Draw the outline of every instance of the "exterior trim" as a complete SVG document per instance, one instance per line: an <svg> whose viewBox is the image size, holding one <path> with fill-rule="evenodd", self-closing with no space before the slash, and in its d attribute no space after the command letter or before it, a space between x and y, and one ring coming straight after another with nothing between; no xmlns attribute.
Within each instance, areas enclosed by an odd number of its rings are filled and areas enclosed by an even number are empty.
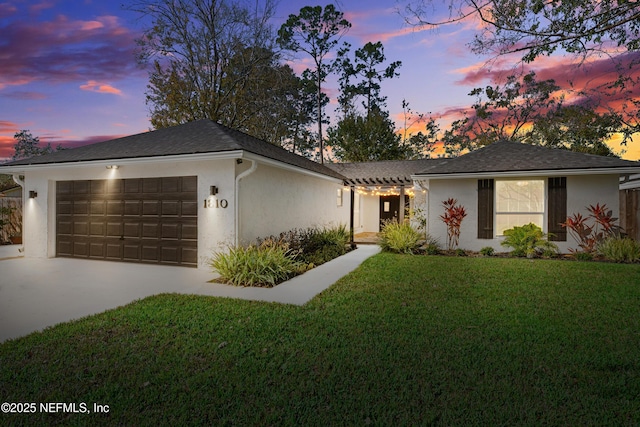
<svg viewBox="0 0 640 427"><path fill-rule="evenodd" d="M638 173L640 166L636 167L603 168L571 169L534 170L508 171L473 172L461 173L434 174L412 175L412 180L439 179L462 179L491 177L491 178L514 177L531 176L529 177L546 176L561 176L584 175L628 174Z"/></svg>

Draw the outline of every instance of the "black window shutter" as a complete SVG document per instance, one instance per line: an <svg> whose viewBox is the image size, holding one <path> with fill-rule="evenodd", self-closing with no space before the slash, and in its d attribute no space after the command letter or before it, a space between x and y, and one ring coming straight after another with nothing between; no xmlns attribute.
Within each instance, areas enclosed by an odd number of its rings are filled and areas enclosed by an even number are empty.
<svg viewBox="0 0 640 427"><path fill-rule="evenodd" d="M478 181L478 239L493 239L494 235L493 231L494 201L494 179L483 179Z"/></svg>
<svg viewBox="0 0 640 427"><path fill-rule="evenodd" d="M548 180L548 225L549 241L567 241L567 231L560 224L566 221L567 213L567 202L566 177L550 177Z"/></svg>

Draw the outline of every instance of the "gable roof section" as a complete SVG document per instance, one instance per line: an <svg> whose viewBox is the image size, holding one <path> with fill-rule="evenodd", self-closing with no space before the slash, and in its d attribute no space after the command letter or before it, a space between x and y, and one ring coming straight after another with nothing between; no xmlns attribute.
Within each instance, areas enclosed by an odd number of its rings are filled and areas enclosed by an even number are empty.
<svg viewBox="0 0 640 427"><path fill-rule="evenodd" d="M185 155L190 154L218 153L241 150L274 160L338 179L345 179L342 175L320 164L244 133L232 129L207 119L203 119L185 124L124 137L75 148L63 150L41 156L9 162L1 166L8 166L58 164L93 161Z"/></svg>
<svg viewBox="0 0 640 427"><path fill-rule="evenodd" d="M326 164L326 166L346 177L345 183L352 185L388 185L413 184L411 176L419 171L443 161L443 159L419 159L417 160L377 161L369 162L347 163Z"/></svg>
<svg viewBox="0 0 640 427"><path fill-rule="evenodd" d="M640 168L640 162L627 161L614 157L608 157L574 152L562 149L549 148L508 141L499 141L475 151L455 158L440 159L441 161L425 168L414 174L418 176L447 176L477 174L484 174L519 173L549 171L588 171L595 172L604 170L612 172Z"/></svg>

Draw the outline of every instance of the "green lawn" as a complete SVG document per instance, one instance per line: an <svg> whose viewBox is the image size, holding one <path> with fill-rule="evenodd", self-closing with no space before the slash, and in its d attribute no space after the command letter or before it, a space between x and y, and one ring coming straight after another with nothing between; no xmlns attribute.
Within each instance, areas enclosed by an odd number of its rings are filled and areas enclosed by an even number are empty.
<svg viewBox="0 0 640 427"><path fill-rule="evenodd" d="M413 256L380 254L303 307L192 296L162 295L0 345L0 397L5 402L70 402L109 405L109 414L0 414L0 425L39 425L59 422L65 425L347 425L629 425L640 425L640 265L541 260Z"/></svg>

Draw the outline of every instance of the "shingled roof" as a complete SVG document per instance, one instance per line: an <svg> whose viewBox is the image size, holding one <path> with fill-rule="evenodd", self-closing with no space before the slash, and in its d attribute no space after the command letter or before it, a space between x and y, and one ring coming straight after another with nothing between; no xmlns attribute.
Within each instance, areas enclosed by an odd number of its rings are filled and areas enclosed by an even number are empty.
<svg viewBox="0 0 640 427"><path fill-rule="evenodd" d="M476 151L454 158L440 159L429 166L417 171L415 175L443 175L487 173L519 172L573 170L602 170L640 168L640 162L627 161L614 157L609 157L573 152L568 150L535 146L516 142L504 141L499 141Z"/></svg>
<svg viewBox="0 0 640 427"><path fill-rule="evenodd" d="M411 176L419 171L443 161L443 159L420 159L416 160L378 161L369 162L325 164L326 166L346 177L345 183L353 185L374 185L378 186L408 184L412 184Z"/></svg>
<svg viewBox="0 0 640 427"><path fill-rule="evenodd" d="M76 148L62 150L49 154L10 162L0 166L21 166L71 163L93 161L170 156L193 154L216 153L241 150L321 174L340 179L345 178L335 171L320 164L244 133L234 130L210 120L205 119L184 124L97 143Z"/></svg>

